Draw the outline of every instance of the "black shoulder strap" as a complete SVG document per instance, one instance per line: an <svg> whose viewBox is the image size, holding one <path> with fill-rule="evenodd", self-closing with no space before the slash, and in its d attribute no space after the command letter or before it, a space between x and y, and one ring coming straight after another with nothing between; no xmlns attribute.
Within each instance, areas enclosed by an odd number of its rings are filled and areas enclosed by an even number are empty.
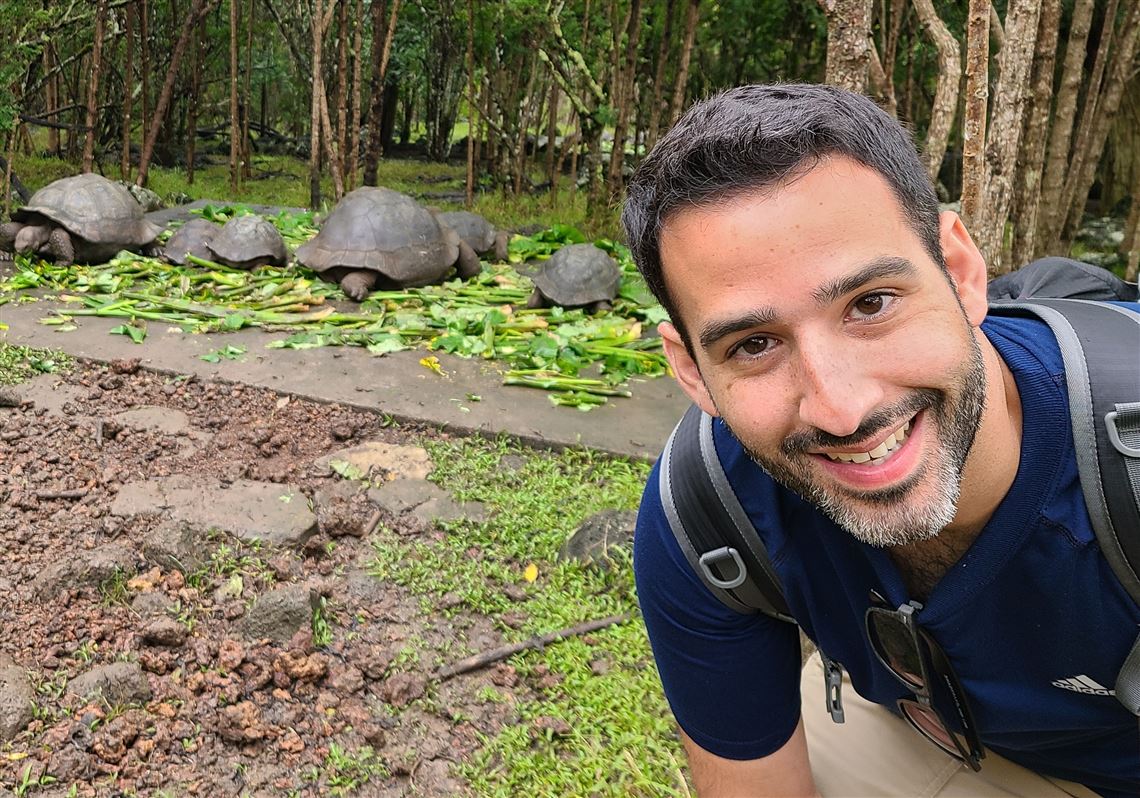
<svg viewBox="0 0 1140 798"><path fill-rule="evenodd" d="M763 543L729 483L716 452L712 432L712 418L692 405L674 429L664 450L659 475L660 495L671 529L691 566L711 592L730 608L742 613L760 612L793 623L779 582Z"/></svg>
<svg viewBox="0 0 1140 798"><path fill-rule="evenodd" d="M993 304L992 312L1007 315L1031 315L1046 322L1058 341L1065 368L1076 457L1087 510L1100 547L1115 575L1136 603L1140 604L1140 389L1140 315L1110 303L1083 300L1035 298L1029 301ZM1115 693L1123 705L1140 716L1140 637L1117 678Z"/></svg>

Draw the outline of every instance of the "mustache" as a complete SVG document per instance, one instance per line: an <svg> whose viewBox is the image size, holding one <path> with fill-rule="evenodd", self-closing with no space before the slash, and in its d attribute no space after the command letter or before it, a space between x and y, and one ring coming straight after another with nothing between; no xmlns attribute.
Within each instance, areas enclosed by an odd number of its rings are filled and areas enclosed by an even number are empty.
<svg viewBox="0 0 1140 798"><path fill-rule="evenodd" d="M924 410L941 405L945 401L942 392L931 389L916 389L905 398L890 406L878 408L863 420L856 431L847 436L836 436L816 428L790 434L781 444L781 452L788 457L804 453L813 448L835 448L852 447L884 431L893 429L904 419Z"/></svg>

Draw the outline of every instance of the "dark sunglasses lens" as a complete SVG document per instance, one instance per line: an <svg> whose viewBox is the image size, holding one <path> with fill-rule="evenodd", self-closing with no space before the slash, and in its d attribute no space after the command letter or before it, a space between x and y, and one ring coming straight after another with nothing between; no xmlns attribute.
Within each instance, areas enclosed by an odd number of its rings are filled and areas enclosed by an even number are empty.
<svg viewBox="0 0 1140 798"><path fill-rule="evenodd" d="M868 628L872 643L884 663L915 690L921 690L924 686L922 675L923 671L919 652L911 631L895 613L873 609L869 613Z"/></svg>
<svg viewBox="0 0 1140 798"><path fill-rule="evenodd" d="M898 702L900 708L910 722L921 732L950 755L959 756L971 749L963 736L949 731L934 710L928 707L908 699L903 699Z"/></svg>

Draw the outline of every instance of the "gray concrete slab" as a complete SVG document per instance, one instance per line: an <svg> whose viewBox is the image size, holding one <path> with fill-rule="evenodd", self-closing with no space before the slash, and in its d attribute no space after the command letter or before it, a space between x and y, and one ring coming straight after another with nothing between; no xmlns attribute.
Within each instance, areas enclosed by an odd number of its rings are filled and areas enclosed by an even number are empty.
<svg viewBox="0 0 1140 798"><path fill-rule="evenodd" d="M265 344L289 335L249 329L233 333L189 335L161 324L149 323L147 338L141 345L107 331L123 322L118 319L76 317L77 331L62 332L38 322L62 305L49 300L0 306L0 320L9 327L0 337L9 344L58 348L74 356L106 362L118 358L140 357L143 367L163 372L250 384L319 401L340 403L389 414L397 420L417 420L465 434L508 434L535 446L584 446L613 454L653 460L689 402L672 378L664 377L631 382L632 398L612 398L606 405L588 412L553 405L545 391L504 385L493 361L459 358L436 352L446 376L436 374L418 363L428 353L419 349L378 357L356 347L327 347L303 350L267 349ZM241 360L208 364L199 356L230 344L248 348Z"/></svg>

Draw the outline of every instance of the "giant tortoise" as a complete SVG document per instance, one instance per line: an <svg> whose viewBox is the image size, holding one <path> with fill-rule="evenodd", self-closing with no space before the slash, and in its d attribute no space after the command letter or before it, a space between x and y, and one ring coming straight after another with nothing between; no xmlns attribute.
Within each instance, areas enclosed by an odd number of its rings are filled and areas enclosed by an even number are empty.
<svg viewBox="0 0 1140 798"><path fill-rule="evenodd" d="M621 273L619 266L607 253L592 244L584 243L564 246L552 255L534 277L535 290L528 301L528 308L556 305L564 307L587 307L593 311L608 310L620 287Z"/></svg>

